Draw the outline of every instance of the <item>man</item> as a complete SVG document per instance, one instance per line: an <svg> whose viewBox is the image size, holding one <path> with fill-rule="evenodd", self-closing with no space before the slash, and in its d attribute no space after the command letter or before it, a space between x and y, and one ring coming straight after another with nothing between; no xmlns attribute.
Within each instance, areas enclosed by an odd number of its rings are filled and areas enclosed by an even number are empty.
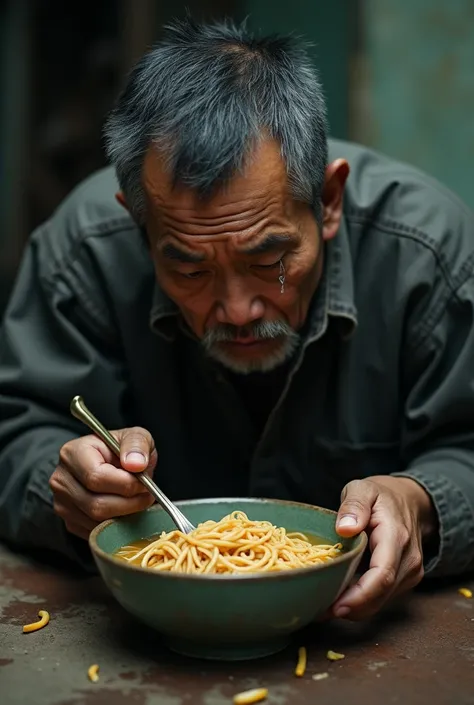
<svg viewBox="0 0 474 705"><path fill-rule="evenodd" d="M107 150L117 176L108 168L84 182L31 238L5 318L0 346L0 535L19 546L51 548L91 566L86 539L97 522L148 508L153 501L132 473L146 468L172 499L218 496L264 496L291 499L339 509L337 527L342 537L368 530L371 554L369 570L334 604L334 615L360 620L376 612L387 600L419 583L423 574L452 575L474 568L474 219L452 194L418 171L351 144L328 141L322 89L303 49L284 37L257 40L230 24L197 26L188 20L170 27L166 36L135 68L106 126ZM77 393L121 442L121 466L99 439L86 434L68 412L70 400Z"/></svg>

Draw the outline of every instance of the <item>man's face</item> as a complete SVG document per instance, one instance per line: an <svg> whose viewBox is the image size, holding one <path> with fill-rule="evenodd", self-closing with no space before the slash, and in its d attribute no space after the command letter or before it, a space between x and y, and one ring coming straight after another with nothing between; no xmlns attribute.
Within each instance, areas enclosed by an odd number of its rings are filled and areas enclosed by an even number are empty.
<svg viewBox="0 0 474 705"><path fill-rule="evenodd" d="M243 174L235 176L227 186L207 200L203 200L191 189L172 186L161 159L154 150L150 150L145 160L143 176L147 205L146 227L157 278L162 288L177 305L189 327L201 341L210 356L235 372L243 374L255 371L269 371L289 359L295 350L322 267L322 240L311 207L292 198L287 182L287 175L278 144L269 140L260 142ZM284 287L278 278L284 275Z"/></svg>

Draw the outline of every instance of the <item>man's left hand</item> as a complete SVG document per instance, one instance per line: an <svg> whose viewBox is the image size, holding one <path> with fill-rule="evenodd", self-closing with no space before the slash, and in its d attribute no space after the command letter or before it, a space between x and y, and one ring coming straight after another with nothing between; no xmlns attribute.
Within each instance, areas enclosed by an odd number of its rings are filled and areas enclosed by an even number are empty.
<svg viewBox="0 0 474 705"><path fill-rule="evenodd" d="M354 620L366 619L378 611L389 599L416 586L423 578L423 556L422 543L432 537L437 530L437 516L429 495L416 481L405 477L376 476L368 479L352 481L343 489L336 527L340 536L349 537L366 530L369 536L369 545L371 553L370 568L358 580L339 597L332 609L333 615Z"/></svg>

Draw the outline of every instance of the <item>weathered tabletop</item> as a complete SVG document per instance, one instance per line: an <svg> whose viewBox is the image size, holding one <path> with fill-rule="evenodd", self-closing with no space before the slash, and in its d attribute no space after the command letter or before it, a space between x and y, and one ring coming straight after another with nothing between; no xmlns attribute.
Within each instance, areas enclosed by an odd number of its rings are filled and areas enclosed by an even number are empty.
<svg viewBox="0 0 474 705"><path fill-rule="evenodd" d="M175 656L162 647L156 634L136 622L112 599L99 577L87 577L17 556L0 546L0 705L222 705L232 702L232 696L240 691L259 686L269 688L268 705L347 704L398 703L418 705L474 705L474 600L463 597L456 591L460 586L474 588L474 579L417 591L370 624L335 623L315 626L300 635L293 647L274 657L253 662L219 663L196 661ZM34 633L22 634L22 625L36 620L40 608L50 611L51 621L47 627ZM306 645L308 650L308 669L303 679L293 676L298 645ZM100 680L94 684L88 680L87 671L92 663L100 664ZM330 663L325 656L328 649L344 653L346 659ZM312 675L326 672L330 675L323 680L313 680Z"/></svg>

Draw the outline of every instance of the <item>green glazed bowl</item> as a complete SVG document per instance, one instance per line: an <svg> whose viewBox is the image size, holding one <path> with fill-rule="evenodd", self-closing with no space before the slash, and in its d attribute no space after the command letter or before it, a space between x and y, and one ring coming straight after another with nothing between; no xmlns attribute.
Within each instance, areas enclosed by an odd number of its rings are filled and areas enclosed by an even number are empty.
<svg viewBox="0 0 474 705"><path fill-rule="evenodd" d="M168 647L176 652L194 657L225 660L251 659L276 653L287 646L293 634L324 613L351 581L367 544L365 532L352 539L342 539L335 532L336 512L309 505L271 499L225 498L188 501L176 503L194 525L209 520L217 521L237 509L245 512L251 520L267 520L290 531L299 531L319 537L329 543L343 542L344 554L332 561L315 567L277 572L231 576L186 575L155 571L128 564L112 554L122 546L175 528L167 514L158 506L131 516L105 521L93 530L90 536L90 547L103 580L121 605L130 613L161 633Z"/></svg>

